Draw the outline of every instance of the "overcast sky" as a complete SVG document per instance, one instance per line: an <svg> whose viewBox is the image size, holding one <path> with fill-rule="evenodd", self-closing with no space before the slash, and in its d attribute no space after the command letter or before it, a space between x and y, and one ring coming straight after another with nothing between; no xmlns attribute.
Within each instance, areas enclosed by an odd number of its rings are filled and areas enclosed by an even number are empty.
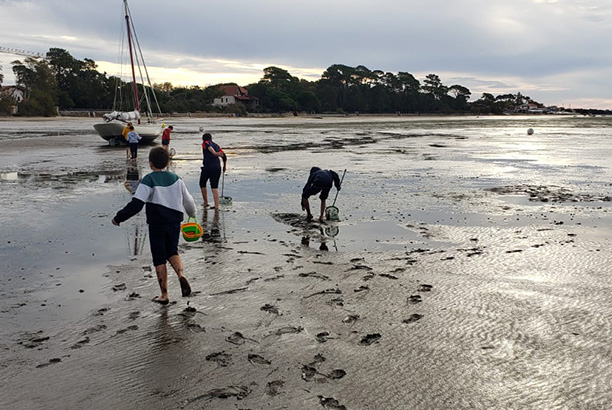
<svg viewBox="0 0 612 410"><path fill-rule="evenodd" d="M224 82L234 82L245 85L261 80L265 66L280 66L299 78L317 81L326 68L334 64L363 65L372 70L409 72L422 82L428 73L437 74L446 86L457 84L470 88L473 102L486 91L495 95L520 92L541 103L576 108L612 108L612 0L604 0L227 0L217 1L191 0L128 0L136 30L153 82L204 86ZM121 0L0 0L0 46L44 53L52 47L62 48L78 59L88 58L97 61L100 71L117 74L118 52L123 13ZM10 62L20 56L0 53L6 85L14 83Z"/></svg>

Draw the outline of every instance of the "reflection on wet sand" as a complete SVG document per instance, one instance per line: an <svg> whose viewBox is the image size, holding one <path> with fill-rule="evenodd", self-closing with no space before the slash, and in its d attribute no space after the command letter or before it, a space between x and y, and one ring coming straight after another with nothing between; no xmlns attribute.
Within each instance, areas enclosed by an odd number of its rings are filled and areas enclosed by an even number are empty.
<svg viewBox="0 0 612 410"><path fill-rule="evenodd" d="M126 168L126 173L124 185L127 190L133 195L135 192L140 182L141 178L141 174L140 169L137 164L133 163L129 163Z"/></svg>
<svg viewBox="0 0 612 410"><path fill-rule="evenodd" d="M208 212L205 210L202 217L202 222L201 224L203 229L202 242L218 242L216 243L228 242L225 234L225 224L224 217L220 216L221 212L218 210L214 210L213 216L209 221Z"/></svg>
<svg viewBox="0 0 612 410"><path fill-rule="evenodd" d="M144 218L133 218L132 226L129 229L126 236L130 252L130 256L135 256L143 254L147 238L148 229L143 219ZM124 186L131 195L135 194L137 188L140 183L142 174L140 169L136 163L129 162L126 167Z"/></svg>

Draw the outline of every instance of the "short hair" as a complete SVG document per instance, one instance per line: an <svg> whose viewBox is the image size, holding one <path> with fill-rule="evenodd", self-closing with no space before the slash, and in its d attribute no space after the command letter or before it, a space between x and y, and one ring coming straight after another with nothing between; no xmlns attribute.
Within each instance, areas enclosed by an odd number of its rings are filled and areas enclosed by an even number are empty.
<svg viewBox="0 0 612 410"><path fill-rule="evenodd" d="M134 126L130 125L129 128L130 130L134 130L135 129Z"/></svg>
<svg viewBox="0 0 612 410"><path fill-rule="evenodd" d="M171 124L168 128L172 130L173 130L173 126Z"/></svg>
<svg viewBox="0 0 612 410"><path fill-rule="evenodd" d="M169 153L162 147L155 147L150 150L149 155L149 160L153 165L156 169L162 169L166 168L169 162Z"/></svg>
<svg viewBox="0 0 612 410"><path fill-rule="evenodd" d="M202 136L202 140L206 141L210 141L212 139L212 135L209 133L204 133Z"/></svg>

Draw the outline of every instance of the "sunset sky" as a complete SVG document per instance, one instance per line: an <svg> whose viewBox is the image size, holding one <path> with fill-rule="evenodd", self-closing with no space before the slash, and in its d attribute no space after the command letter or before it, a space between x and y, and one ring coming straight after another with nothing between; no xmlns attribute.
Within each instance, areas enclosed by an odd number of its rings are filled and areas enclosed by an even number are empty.
<svg viewBox="0 0 612 410"><path fill-rule="evenodd" d="M473 102L486 92L496 95L520 92L541 103L576 108L612 108L612 1L605 0L380 0L375 2L358 0L253 0L249 1L225 0L217 2L198 0L130 0L129 4L152 81L204 86L225 82L235 82L244 85L259 81L266 66L286 68L293 76L313 81L318 79L326 68L334 64L363 65L370 69L390 72L407 71L421 81L430 73L438 74L444 85L460 84L470 89ZM0 0L0 46L44 53L51 47L63 48L79 59L89 58L97 62L101 71L117 75L119 44L123 13L122 0ZM10 62L21 56L0 53L6 85L14 83Z"/></svg>

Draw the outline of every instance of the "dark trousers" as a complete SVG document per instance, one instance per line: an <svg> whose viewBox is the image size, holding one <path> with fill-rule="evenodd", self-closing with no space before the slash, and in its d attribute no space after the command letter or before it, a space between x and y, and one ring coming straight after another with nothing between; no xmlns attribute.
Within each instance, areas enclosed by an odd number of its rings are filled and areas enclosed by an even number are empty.
<svg viewBox="0 0 612 410"><path fill-rule="evenodd" d="M131 154L131 158L133 159L137 158L137 153L138 143L129 143L129 146Z"/></svg>

